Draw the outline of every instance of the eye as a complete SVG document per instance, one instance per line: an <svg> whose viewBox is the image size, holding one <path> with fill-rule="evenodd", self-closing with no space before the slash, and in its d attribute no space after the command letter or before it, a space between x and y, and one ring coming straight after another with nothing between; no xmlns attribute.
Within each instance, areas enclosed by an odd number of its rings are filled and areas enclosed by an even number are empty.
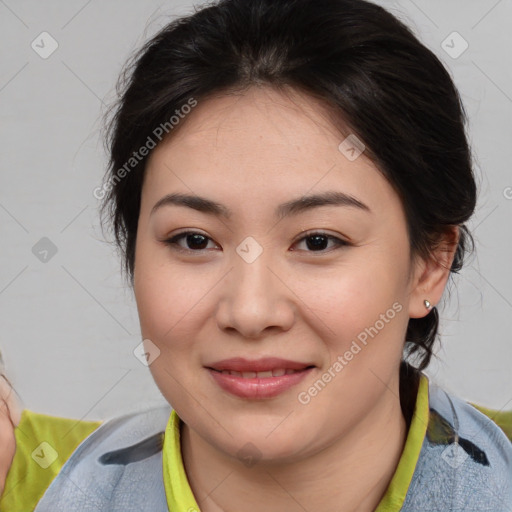
<svg viewBox="0 0 512 512"><path fill-rule="evenodd" d="M181 251L198 252L208 249L209 242L214 243L212 239L202 233L193 231L182 232L162 242L174 249ZM310 232L300 239L294 245L302 243L306 244L306 252L330 252L344 246L350 245L349 243L335 236L322 232ZM330 250L326 250L330 242L332 244ZM181 242L184 241L184 246Z"/></svg>
<svg viewBox="0 0 512 512"><path fill-rule="evenodd" d="M188 231L187 232L183 232L163 241L167 245L174 249L179 250L193 252L198 252L207 249L209 241L213 242L210 238L200 232ZM179 243L184 239L185 246Z"/></svg>
<svg viewBox="0 0 512 512"><path fill-rule="evenodd" d="M305 242L307 248L307 252L330 252L339 248L350 245L349 243L339 238L329 234L322 232L310 232L300 239L297 243ZM331 250L325 250L329 243L331 241L335 247L331 246Z"/></svg>

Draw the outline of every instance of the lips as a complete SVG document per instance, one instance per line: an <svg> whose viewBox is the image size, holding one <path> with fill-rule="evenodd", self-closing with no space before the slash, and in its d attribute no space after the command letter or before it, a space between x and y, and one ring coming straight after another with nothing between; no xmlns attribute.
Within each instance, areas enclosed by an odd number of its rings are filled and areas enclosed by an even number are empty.
<svg viewBox="0 0 512 512"><path fill-rule="evenodd" d="M227 375L232 375L237 377L246 378L262 378L279 377L285 375L289 375L298 372L302 370L298 370L281 368L275 368L271 370L255 372L249 371L240 372L231 370L222 370L220 373Z"/></svg>
<svg viewBox="0 0 512 512"><path fill-rule="evenodd" d="M277 358L264 358L257 360L249 360L242 358L233 358L214 363L206 367L215 382L225 391L244 399L258 399L273 398L296 385L312 371L314 365Z"/></svg>
<svg viewBox="0 0 512 512"><path fill-rule="evenodd" d="M264 373L285 370L284 372L274 376L278 376L286 374L288 370L303 370L314 365L308 363L304 363L272 357L263 358L256 360L249 360L239 357L224 360L208 365L206 367L221 372L236 372L241 374L246 373ZM273 375L268 374L264 376L269 377Z"/></svg>

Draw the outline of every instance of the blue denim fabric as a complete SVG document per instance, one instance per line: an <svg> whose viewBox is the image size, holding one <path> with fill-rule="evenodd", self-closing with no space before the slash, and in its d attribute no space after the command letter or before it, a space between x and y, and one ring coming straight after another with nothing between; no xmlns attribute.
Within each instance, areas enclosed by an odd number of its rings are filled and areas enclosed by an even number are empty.
<svg viewBox="0 0 512 512"><path fill-rule="evenodd" d="M512 512L512 444L498 426L472 406L429 383L429 423L420 454L401 512ZM79 445L50 486L36 508L36 512L96 512L100 511L117 512L168 512L162 473L162 451L157 439L165 430L171 411L170 407L164 406L143 412L125 416L105 422Z"/></svg>

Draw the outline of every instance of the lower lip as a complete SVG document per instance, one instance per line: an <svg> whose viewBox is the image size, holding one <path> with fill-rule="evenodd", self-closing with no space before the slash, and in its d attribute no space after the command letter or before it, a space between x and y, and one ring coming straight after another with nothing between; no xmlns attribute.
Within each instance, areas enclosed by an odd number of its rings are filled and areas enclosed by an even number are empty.
<svg viewBox="0 0 512 512"><path fill-rule="evenodd" d="M232 394L242 398L255 399L262 399L275 397L285 391L302 381L314 368L308 368L294 373L280 376L263 378L245 378L223 373L210 369L208 369L213 378L222 389Z"/></svg>

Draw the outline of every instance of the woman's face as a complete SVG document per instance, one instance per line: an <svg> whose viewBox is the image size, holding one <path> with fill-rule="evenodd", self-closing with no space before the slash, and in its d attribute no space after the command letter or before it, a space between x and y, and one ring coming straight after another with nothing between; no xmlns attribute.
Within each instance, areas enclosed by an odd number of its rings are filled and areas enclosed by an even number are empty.
<svg viewBox="0 0 512 512"><path fill-rule="evenodd" d="M315 101L294 91L291 98L268 88L252 88L242 95L212 98L197 105L172 137L157 146L148 160L137 234L134 290L152 373L163 395L195 434L224 454L239 456L252 449L262 460L291 461L312 455L352 432L359 426L397 411L398 371L410 310L411 293L424 266L421 262L410 268L410 251L403 209L396 193L368 158L340 144L343 140ZM159 202L173 193L190 199Z"/></svg>

